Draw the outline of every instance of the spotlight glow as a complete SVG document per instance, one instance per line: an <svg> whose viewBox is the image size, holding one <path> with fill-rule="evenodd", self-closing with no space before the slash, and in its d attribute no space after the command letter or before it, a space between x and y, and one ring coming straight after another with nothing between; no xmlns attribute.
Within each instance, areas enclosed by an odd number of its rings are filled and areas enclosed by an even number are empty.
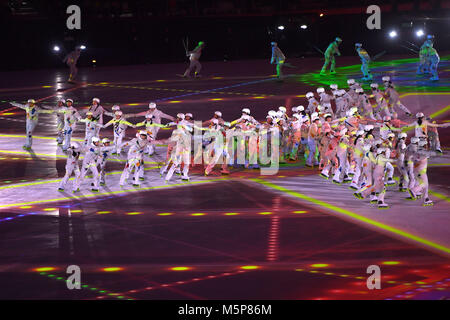
<svg viewBox="0 0 450 320"><path fill-rule="evenodd" d="M394 38L397 37L398 34L397 33L395 30L393 30L389 32L389 36L390 38Z"/></svg>
<svg viewBox="0 0 450 320"><path fill-rule="evenodd" d="M41 268L36 268L32 270L38 272L43 272L56 270L56 268L52 267L39 267Z"/></svg>
<svg viewBox="0 0 450 320"><path fill-rule="evenodd" d="M170 270L175 271L186 271L192 269L189 267L173 267L171 268L170 269Z"/></svg>
<svg viewBox="0 0 450 320"><path fill-rule="evenodd" d="M421 29L420 29L416 31L416 35L417 37L421 37L425 34L423 30Z"/></svg>
<svg viewBox="0 0 450 320"><path fill-rule="evenodd" d="M397 265L401 263L398 261L385 261L383 262L382 263L382 264L387 265Z"/></svg>
<svg viewBox="0 0 450 320"><path fill-rule="evenodd" d="M241 266L240 269L247 270L255 270L260 268L260 266L249 265L247 266Z"/></svg>
<svg viewBox="0 0 450 320"><path fill-rule="evenodd" d="M283 30L286 28L282 25L281 25L279 26L278 27L279 30Z"/></svg>
<svg viewBox="0 0 450 320"><path fill-rule="evenodd" d="M60 51L60 47L58 46L54 46L53 49L55 52L59 52Z"/></svg>
<svg viewBox="0 0 450 320"><path fill-rule="evenodd" d="M80 48L81 50L85 50L86 48L86 46L85 45L81 45Z"/></svg>
<svg viewBox="0 0 450 320"><path fill-rule="evenodd" d="M305 25L301 25L300 28L303 29L307 29L307 25L303 24Z"/></svg>
<svg viewBox="0 0 450 320"><path fill-rule="evenodd" d="M100 269L105 272L115 272L123 270L123 268L119 267L108 267Z"/></svg>

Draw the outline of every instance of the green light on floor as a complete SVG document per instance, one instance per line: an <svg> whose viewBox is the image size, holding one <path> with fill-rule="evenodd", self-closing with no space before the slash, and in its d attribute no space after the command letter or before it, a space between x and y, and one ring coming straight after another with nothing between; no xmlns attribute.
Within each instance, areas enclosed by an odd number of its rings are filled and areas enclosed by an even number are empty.
<svg viewBox="0 0 450 320"><path fill-rule="evenodd" d="M322 86L328 86L331 84L338 84L339 87L348 88L347 81L350 78L355 78L356 81L360 82L365 90L370 90L370 82L365 82L360 79L362 77L360 64L354 64L356 65L345 66L336 68L336 74L332 75L320 76L319 70L294 77L298 81L317 87ZM412 79L412 85L400 85L397 90L400 92L428 91L431 92L446 92L450 90L450 86L439 86L439 82L432 82L425 78L417 78L416 80ZM415 69L419 59L417 58L410 58L406 59L400 59L374 62L370 64L370 68L376 76L387 74L394 68L402 65L413 64L414 68L414 78L415 76ZM450 60L450 56L441 57L441 62ZM426 82L426 85L417 84L417 82ZM386 70L376 70L380 68L386 68Z"/></svg>

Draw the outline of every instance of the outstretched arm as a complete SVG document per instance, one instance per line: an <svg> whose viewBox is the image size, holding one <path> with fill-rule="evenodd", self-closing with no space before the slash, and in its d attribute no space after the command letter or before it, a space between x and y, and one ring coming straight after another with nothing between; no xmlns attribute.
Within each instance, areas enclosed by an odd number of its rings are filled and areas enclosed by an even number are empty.
<svg viewBox="0 0 450 320"><path fill-rule="evenodd" d="M106 124L102 126L102 128L106 128L113 124L113 122L115 121L111 120Z"/></svg>
<svg viewBox="0 0 450 320"><path fill-rule="evenodd" d="M25 110L26 109L26 105L21 104L13 102L10 102L10 104L14 106Z"/></svg>

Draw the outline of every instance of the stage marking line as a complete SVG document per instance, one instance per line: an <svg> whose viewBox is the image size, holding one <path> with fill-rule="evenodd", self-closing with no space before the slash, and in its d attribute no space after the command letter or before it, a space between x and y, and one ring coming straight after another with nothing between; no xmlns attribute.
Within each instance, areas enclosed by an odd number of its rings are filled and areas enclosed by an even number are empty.
<svg viewBox="0 0 450 320"><path fill-rule="evenodd" d="M77 90L85 85L78 85L78 86L59 92L56 93L52 95L36 100L36 103L38 103L48 99L56 96L59 95L65 94L65 93ZM6 112L15 109L19 108L14 106L13 107L1 111L0 114L1 115Z"/></svg>
<svg viewBox="0 0 450 320"><path fill-rule="evenodd" d="M401 236L438 250L443 252L450 255L450 249L442 245L401 230L393 227L368 218L353 212L346 209L341 208L331 204L311 197L283 187L260 179L250 179L250 180L263 185L270 188L283 192L290 195L313 203L326 208L346 215L357 220L384 230Z"/></svg>
<svg viewBox="0 0 450 320"><path fill-rule="evenodd" d="M434 191L430 190L429 189L429 193L447 202L450 202L450 197L448 197L444 195Z"/></svg>
<svg viewBox="0 0 450 320"><path fill-rule="evenodd" d="M440 110L430 115L430 118L434 118L444 113L445 113L450 110L450 105L447 106Z"/></svg>
<svg viewBox="0 0 450 320"><path fill-rule="evenodd" d="M24 135L18 135L4 134L0 134L0 137L15 138L26 138L26 136ZM53 140L56 140L56 138L52 137L37 136L33 136L33 139ZM84 139L77 138L73 138L70 140L75 141L84 142Z"/></svg>
<svg viewBox="0 0 450 320"><path fill-rule="evenodd" d="M93 84L86 84L89 86L101 87L122 88L129 89L150 90L157 90L155 91L161 90L175 92L184 92L199 93L203 93L205 92L201 90L179 89L174 89L154 87L144 87L122 86L113 85ZM241 95L262 96L267 96L265 97L273 96L275 95L271 95L263 94L251 93L233 92L215 91L210 92L213 93L220 94Z"/></svg>
<svg viewBox="0 0 450 320"><path fill-rule="evenodd" d="M49 180L36 182L32 182L24 184L16 184L5 186L0 187L0 190L5 189L17 188L29 186L46 184L59 182L63 179L57 179L55 180ZM107 176L112 175L117 175L122 173L122 171L114 171L106 173ZM162 166L156 166L154 167L144 168L144 171L160 168ZM70 181L74 180L74 176L68 180ZM92 178L92 176L88 175L85 177Z"/></svg>
<svg viewBox="0 0 450 320"><path fill-rule="evenodd" d="M399 96L401 98L408 96L421 95L450 95L450 92L408 92L410 93L405 93Z"/></svg>
<svg viewBox="0 0 450 320"><path fill-rule="evenodd" d="M12 154L25 155L31 156L33 155L51 158L56 157L56 158L60 158L62 159L67 158L67 156L61 155L54 155L48 154L34 153L18 151L0 150L0 153ZM107 161L118 162L124 162L128 161L126 159L122 159L108 158ZM153 164L157 164L157 162L147 162L145 163ZM84 157L82 156L78 159L83 159Z"/></svg>
<svg viewBox="0 0 450 320"><path fill-rule="evenodd" d="M156 186L146 187L135 189L119 190L115 191L83 195L81 196L64 197L60 198L43 200L39 200L27 202L11 204L4 205L0 205L0 208L7 208L21 206L36 204L41 204L45 203L65 201L82 200L86 198L93 198L110 195L117 194L121 194L133 192L138 192L152 190L156 189L177 187L186 186L194 184L200 184L212 182L217 181L224 180L227 178L219 178L217 179L205 180L190 182L176 184L172 184L162 185Z"/></svg>
<svg viewBox="0 0 450 320"><path fill-rule="evenodd" d="M411 93L406 93L402 95L398 96L401 98L408 96L423 95L450 95L450 92L409 92ZM449 105L434 113L429 116L430 118L434 118L450 110L450 105Z"/></svg>

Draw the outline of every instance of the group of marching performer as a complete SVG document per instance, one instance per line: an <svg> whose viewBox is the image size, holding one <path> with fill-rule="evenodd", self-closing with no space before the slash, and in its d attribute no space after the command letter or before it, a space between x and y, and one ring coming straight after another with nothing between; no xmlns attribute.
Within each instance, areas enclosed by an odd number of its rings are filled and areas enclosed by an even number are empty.
<svg viewBox="0 0 450 320"><path fill-rule="evenodd" d="M109 155L119 154L127 147L127 161L120 180L120 186L125 186L133 173L131 184L138 187L144 178L144 154L153 155L158 132L161 127L174 127L168 142L166 161L159 172L169 182L175 172L180 174L182 180L189 181L189 167L203 163L205 175L210 175L216 165L221 165L220 174L229 174L229 166L255 169L267 164L261 161L260 152L277 139L278 149L268 148L268 153L277 153L276 162L297 161L302 154L308 167L318 166L321 176L337 184L349 183L356 197L362 199L368 198L380 208L388 208L385 200L386 186L394 185L394 165L399 173L399 191L409 191L412 201L422 196L426 206L433 203L428 197L427 160L430 156L442 153L437 128L449 126L450 124L437 124L419 111L414 121L401 121L398 116L399 110L412 119L411 111L402 103L390 77L382 77L384 90L375 82L370 85L371 91L367 92L353 79L349 79L347 91L331 83L329 91L324 88L317 88L316 93L308 92L305 96L309 105L292 107L290 111L284 106L269 111L264 122L252 118L250 108L243 108L239 118L229 122L224 120L220 111L216 111L211 119L203 122L195 121L191 113L179 113L174 117L159 110L155 103L150 103L148 111L134 114L124 114L118 105L114 105L111 112L103 108L98 98L94 98L89 108L82 112L75 109L73 99L60 99L56 106L38 106L31 98L26 105L11 103L25 110L27 119L26 127L27 135L25 149L31 149L33 131L37 124L39 113L57 113L57 142L67 155L66 173L59 186L60 191L65 190L69 178L74 174L73 192L78 191L88 172L92 173L92 191L97 192L100 186L105 184L105 166ZM85 124L85 138L81 144L72 142L72 134L79 123ZM100 130L113 126L113 141L100 137ZM136 137L125 142L126 132L129 127L138 129ZM414 135L407 144L407 132L414 128ZM144 121L132 123L131 118L145 117ZM104 116L113 118L104 124ZM171 121L162 125L162 118ZM239 150L245 157L238 159ZM264 140L271 133L272 139ZM80 169L80 157L81 153L83 157Z"/></svg>

